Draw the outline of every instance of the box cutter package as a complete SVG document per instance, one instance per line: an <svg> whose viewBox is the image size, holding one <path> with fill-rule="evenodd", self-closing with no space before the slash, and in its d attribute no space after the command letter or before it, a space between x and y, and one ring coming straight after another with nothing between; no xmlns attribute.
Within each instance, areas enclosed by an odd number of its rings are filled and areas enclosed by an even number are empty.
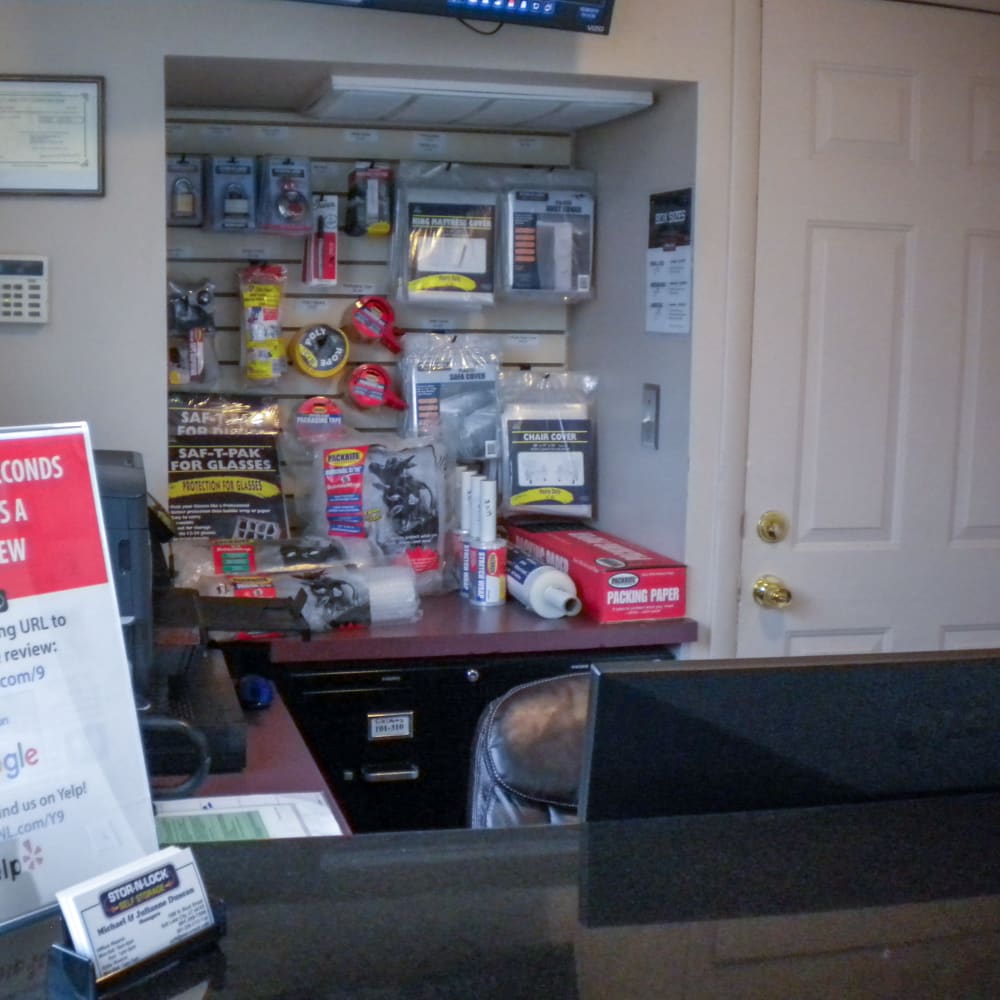
<svg viewBox="0 0 1000 1000"><path fill-rule="evenodd" d="M513 521L508 524L508 537L511 543L542 561L567 573L575 583L586 615L601 623L681 618L685 616L686 566L646 548L580 523L549 520Z"/></svg>

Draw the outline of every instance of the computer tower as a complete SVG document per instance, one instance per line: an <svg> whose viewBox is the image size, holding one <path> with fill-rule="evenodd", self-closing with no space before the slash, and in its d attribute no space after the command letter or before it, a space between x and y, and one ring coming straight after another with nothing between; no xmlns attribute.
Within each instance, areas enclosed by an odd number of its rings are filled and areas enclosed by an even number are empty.
<svg viewBox="0 0 1000 1000"><path fill-rule="evenodd" d="M114 583L122 621L125 644L132 674L133 688L141 705L151 696L153 651L152 564L145 472L141 454L129 451L96 449L94 453L96 472Z"/></svg>

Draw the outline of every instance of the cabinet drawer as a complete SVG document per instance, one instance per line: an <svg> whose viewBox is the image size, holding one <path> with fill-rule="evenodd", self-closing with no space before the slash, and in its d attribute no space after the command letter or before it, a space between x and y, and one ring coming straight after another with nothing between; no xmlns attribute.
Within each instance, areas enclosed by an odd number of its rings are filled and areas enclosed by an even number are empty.
<svg viewBox="0 0 1000 1000"><path fill-rule="evenodd" d="M384 663L359 669L355 666L294 667L275 672L285 700L315 758L335 794L353 830L363 832L465 826L472 743L477 721L489 702L519 684L564 673L589 669L589 660L578 655L552 654L526 657L485 657L457 662Z"/></svg>

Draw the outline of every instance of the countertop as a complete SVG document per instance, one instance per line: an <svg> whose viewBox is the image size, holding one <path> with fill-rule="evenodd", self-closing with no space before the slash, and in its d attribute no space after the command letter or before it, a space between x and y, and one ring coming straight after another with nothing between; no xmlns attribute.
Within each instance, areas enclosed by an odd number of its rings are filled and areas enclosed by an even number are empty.
<svg viewBox="0 0 1000 1000"><path fill-rule="evenodd" d="M1000 794L844 806L495 831L458 830L200 846L195 851L210 892L226 901L229 929L217 947L129 996L234 997L243 1000L396 1000L400 998L643 1000L660 997L932 998L997 996L1000 970ZM45 955L60 932L57 919L49 918L0 937L0 998L26 1000L45 997Z"/></svg>
<svg viewBox="0 0 1000 1000"><path fill-rule="evenodd" d="M634 649L663 649L697 639L698 623L688 618L601 624L582 616L556 619L542 619L512 600L499 607L475 607L455 594L422 597L420 618L412 622L378 623L369 626L314 633L308 638L293 636L260 643L269 649L271 663L296 663L454 657L476 655L603 651ZM155 621L156 642L164 646L190 646L205 641L204 627L198 619L197 597L193 591L173 590L158 602Z"/></svg>

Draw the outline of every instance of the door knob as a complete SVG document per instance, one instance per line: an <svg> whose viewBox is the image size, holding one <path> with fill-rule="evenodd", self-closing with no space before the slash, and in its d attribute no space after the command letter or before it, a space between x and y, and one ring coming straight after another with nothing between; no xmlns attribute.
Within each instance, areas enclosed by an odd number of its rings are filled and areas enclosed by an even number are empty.
<svg viewBox="0 0 1000 1000"><path fill-rule="evenodd" d="M783 513L773 510L768 510L761 515L757 523L757 533L759 538L766 543L774 544L786 539L788 532L788 520Z"/></svg>
<svg viewBox="0 0 1000 1000"><path fill-rule="evenodd" d="M752 592L755 602L761 607L769 609L784 609L790 605L792 598L791 590L777 577L769 574L760 576L754 583Z"/></svg>

